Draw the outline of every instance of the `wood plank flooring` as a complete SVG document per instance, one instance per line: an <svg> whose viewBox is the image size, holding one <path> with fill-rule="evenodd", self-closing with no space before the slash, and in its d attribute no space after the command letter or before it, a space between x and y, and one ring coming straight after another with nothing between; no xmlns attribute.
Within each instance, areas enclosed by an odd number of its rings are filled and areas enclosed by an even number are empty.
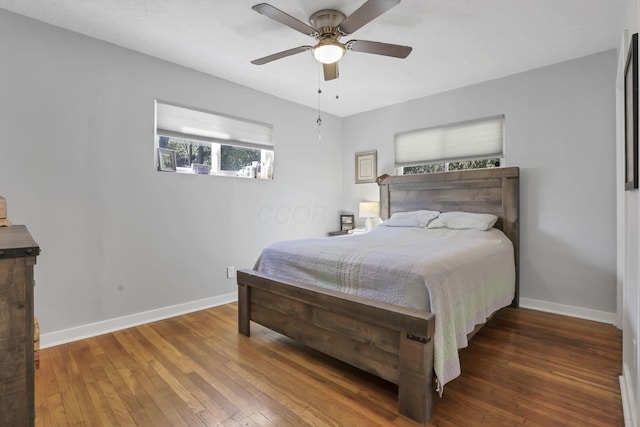
<svg viewBox="0 0 640 427"><path fill-rule="evenodd" d="M41 365L36 374L36 426L336 426L417 426L397 413L397 387L389 383L304 347L259 325L252 324L252 338L237 334L237 309L234 303L40 351ZM437 398L432 426L624 426L618 377L621 369L621 332L609 325L524 309L506 308L496 314L461 353L463 375L447 385L443 398Z"/></svg>

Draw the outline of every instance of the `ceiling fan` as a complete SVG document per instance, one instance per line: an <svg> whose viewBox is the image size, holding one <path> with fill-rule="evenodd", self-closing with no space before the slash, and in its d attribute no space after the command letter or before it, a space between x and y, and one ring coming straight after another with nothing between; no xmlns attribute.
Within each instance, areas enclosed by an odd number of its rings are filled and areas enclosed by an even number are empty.
<svg viewBox="0 0 640 427"><path fill-rule="evenodd" d="M338 61L348 51L368 53L400 58L406 58L412 50L412 47L373 41L357 40L350 40L342 44L339 39L354 32L398 4L401 0L368 0L359 8L347 17L341 12L331 9L320 10L312 14L309 19L311 26L266 3L261 3L252 7L253 10L317 40L317 44L313 46L301 46L270 55L251 61L252 64L260 65L302 52L311 51L316 59L323 64L324 80L332 80L338 78Z"/></svg>

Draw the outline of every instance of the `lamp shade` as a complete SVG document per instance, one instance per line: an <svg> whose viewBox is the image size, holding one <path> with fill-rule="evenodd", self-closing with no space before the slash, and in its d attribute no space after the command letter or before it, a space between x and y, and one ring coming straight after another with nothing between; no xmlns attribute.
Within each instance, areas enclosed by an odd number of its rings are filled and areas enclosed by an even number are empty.
<svg viewBox="0 0 640 427"><path fill-rule="evenodd" d="M379 218L379 202L359 202L359 218Z"/></svg>

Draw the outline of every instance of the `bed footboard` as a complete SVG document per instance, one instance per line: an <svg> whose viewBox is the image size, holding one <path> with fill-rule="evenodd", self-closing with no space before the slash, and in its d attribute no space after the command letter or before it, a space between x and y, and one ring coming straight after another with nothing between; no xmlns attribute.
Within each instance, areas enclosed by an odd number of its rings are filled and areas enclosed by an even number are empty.
<svg viewBox="0 0 640 427"><path fill-rule="evenodd" d="M304 284L286 282L249 270L240 270L238 274L238 327L241 334L250 336L250 320L258 323L328 355L385 379L398 385L399 413L423 424L428 423L432 418L434 390L433 385L433 336L435 328L434 316L428 313Z"/></svg>

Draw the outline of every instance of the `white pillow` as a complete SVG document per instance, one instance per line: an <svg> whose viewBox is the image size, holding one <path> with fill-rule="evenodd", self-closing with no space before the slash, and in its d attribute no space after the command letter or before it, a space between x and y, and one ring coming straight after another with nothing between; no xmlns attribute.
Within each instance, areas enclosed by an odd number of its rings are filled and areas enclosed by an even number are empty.
<svg viewBox="0 0 640 427"><path fill-rule="evenodd" d="M427 228L439 228L462 229L466 229L487 230L493 227L499 217L491 214L486 214L463 212L446 212L440 214L437 218L430 223Z"/></svg>
<svg viewBox="0 0 640 427"><path fill-rule="evenodd" d="M440 214L438 211L422 210L417 211L401 212L394 213L390 218L382 223L382 225L393 227L425 227Z"/></svg>

